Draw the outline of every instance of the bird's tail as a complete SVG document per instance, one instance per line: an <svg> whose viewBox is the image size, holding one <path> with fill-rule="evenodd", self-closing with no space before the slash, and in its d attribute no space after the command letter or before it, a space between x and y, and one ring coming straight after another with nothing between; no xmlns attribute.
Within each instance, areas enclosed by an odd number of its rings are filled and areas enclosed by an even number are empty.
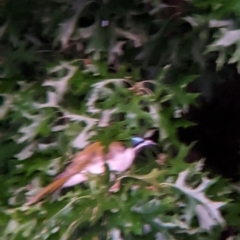
<svg viewBox="0 0 240 240"><path fill-rule="evenodd" d="M58 179L51 183L40 191L38 194L30 198L26 204L27 206L28 204L28 206L33 204L37 202L43 197L47 194L51 193L57 190L58 189L68 180L69 176L65 176L67 177L63 177Z"/></svg>

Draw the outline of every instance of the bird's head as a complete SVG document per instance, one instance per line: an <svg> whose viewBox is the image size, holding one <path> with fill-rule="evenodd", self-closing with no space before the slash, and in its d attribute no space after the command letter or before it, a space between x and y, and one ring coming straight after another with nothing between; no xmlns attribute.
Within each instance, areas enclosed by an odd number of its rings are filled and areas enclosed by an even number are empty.
<svg viewBox="0 0 240 240"><path fill-rule="evenodd" d="M140 151L143 147L153 145L158 145L153 141L148 139L140 138L142 137L138 137L134 136L136 137L131 137L132 144L134 149L136 153Z"/></svg>

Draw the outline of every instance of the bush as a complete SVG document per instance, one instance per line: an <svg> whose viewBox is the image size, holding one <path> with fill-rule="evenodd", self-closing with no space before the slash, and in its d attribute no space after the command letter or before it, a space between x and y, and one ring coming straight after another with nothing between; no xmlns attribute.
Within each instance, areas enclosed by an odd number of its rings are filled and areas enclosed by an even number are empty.
<svg viewBox="0 0 240 240"><path fill-rule="evenodd" d="M231 77L238 66L238 21L239 5L237 0L216 2L200 1L165 1L161 4L154 1L86 1L81 0L73 1L54 0L42 2L25 0L18 2L9 0L2 3L0 36L1 40L0 123L1 147L0 162L1 208L0 227L3 239L173 239L219 239L226 233L228 238L233 233L228 226L239 228L238 186L219 176L210 176L205 172L200 171L203 163L187 164L183 161L192 145L186 146L178 140L177 131L180 127L186 128L192 124L181 117L186 107L196 103L197 94L186 91L190 83L206 98L211 98L212 94L211 90L214 83L221 80L221 70ZM164 163L151 154L140 155L130 170L119 176L120 186L110 181L108 171L104 176L92 177L84 187L77 187L65 194L50 196L42 202L31 206L24 205L28 198L52 180L76 151L83 148L92 141L101 140L106 146L111 142L117 140L128 141L131 135L136 134L142 135L153 126L160 131L159 144L167 159ZM153 80L140 84L142 78ZM177 154L172 154L172 148L177 149ZM115 194L109 191L115 186Z"/></svg>

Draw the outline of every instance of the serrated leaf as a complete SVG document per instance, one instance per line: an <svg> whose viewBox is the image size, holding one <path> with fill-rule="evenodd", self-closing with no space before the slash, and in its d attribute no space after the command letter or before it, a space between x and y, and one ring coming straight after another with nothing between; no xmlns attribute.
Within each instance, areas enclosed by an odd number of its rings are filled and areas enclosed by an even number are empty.
<svg viewBox="0 0 240 240"><path fill-rule="evenodd" d="M14 156L19 160L24 160L30 157L34 154L34 151L36 147L36 143L34 142L30 144L23 149L21 149L23 150Z"/></svg>
<svg viewBox="0 0 240 240"><path fill-rule="evenodd" d="M204 193L208 187L214 183L215 182L214 180L210 180L206 178L203 178L201 183L196 188L192 188L186 184L186 179L191 171L187 168L186 170L180 173L179 174L177 179L175 183L174 184L168 184L177 189L183 193L188 197L194 200L196 205L195 204L195 208L196 214L199 220L199 225L204 229L212 229L213 226L219 225L223 225L225 222L220 212L220 208L226 204L225 202L215 202L206 197Z"/></svg>
<svg viewBox="0 0 240 240"><path fill-rule="evenodd" d="M58 37L56 38L59 39L62 45L62 48L66 48L67 45L73 33L78 19L85 6L87 2L90 2L87 0L78 0L74 2L73 6L74 12L75 12L73 16L65 22L61 23Z"/></svg>
<svg viewBox="0 0 240 240"><path fill-rule="evenodd" d="M141 204L141 202L136 204L136 205L131 208L131 211L133 211L137 213L144 214L148 214L158 211L159 208L161 204L161 201L156 199L153 199L146 203Z"/></svg>
<svg viewBox="0 0 240 240"><path fill-rule="evenodd" d="M226 31L221 38L216 41L216 42L211 45L211 47L227 47L238 42L240 37L240 30L233 30L231 31Z"/></svg>

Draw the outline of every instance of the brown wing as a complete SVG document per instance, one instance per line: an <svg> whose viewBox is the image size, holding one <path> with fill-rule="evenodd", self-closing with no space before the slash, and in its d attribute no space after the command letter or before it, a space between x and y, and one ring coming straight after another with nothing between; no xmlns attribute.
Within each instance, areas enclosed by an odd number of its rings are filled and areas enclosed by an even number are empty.
<svg viewBox="0 0 240 240"><path fill-rule="evenodd" d="M91 144L82 151L77 154L76 155L73 159L71 164L66 168L64 172L60 173L57 177L57 179L44 188L36 195L31 198L27 203L27 205L30 205L38 201L47 194L51 193L62 187L63 184L72 176L77 173L81 172L88 164L92 164L95 158L96 159L100 159L104 160L104 147L100 142L96 142L92 144ZM111 144L110 143L108 154L114 153L115 151L119 151L123 149L123 145L119 142L115 142ZM95 157L98 156L98 158Z"/></svg>
<svg viewBox="0 0 240 240"><path fill-rule="evenodd" d="M82 171L88 164L91 164L95 156L102 156L103 154L103 148L100 142L96 142L92 144L91 144L88 146L82 151L76 154L76 155L72 160L72 161L66 168L63 172L58 175L57 175L56 179L58 179L67 176L71 176Z"/></svg>
<svg viewBox="0 0 240 240"><path fill-rule="evenodd" d="M76 155L72 161L72 163L68 166L64 172L59 175L60 176L65 176L70 174L73 175L80 172L89 165L91 164L91 165L100 161L104 161L107 159L111 158L112 155L124 150L124 147L121 142L115 142L110 144L107 153L105 153L104 148L105 148L102 144L101 142L95 142Z"/></svg>
<svg viewBox="0 0 240 240"><path fill-rule="evenodd" d="M91 156L92 154L96 154L99 150L97 149L102 145L98 142L97 142L90 145L82 151L77 154L76 155L73 159L71 164L65 169L65 171L59 174L54 181L41 190L39 193L32 197L28 200L27 205L31 205L37 202L46 195L53 192L62 187L63 184L72 176L77 172L81 171L91 160Z"/></svg>

